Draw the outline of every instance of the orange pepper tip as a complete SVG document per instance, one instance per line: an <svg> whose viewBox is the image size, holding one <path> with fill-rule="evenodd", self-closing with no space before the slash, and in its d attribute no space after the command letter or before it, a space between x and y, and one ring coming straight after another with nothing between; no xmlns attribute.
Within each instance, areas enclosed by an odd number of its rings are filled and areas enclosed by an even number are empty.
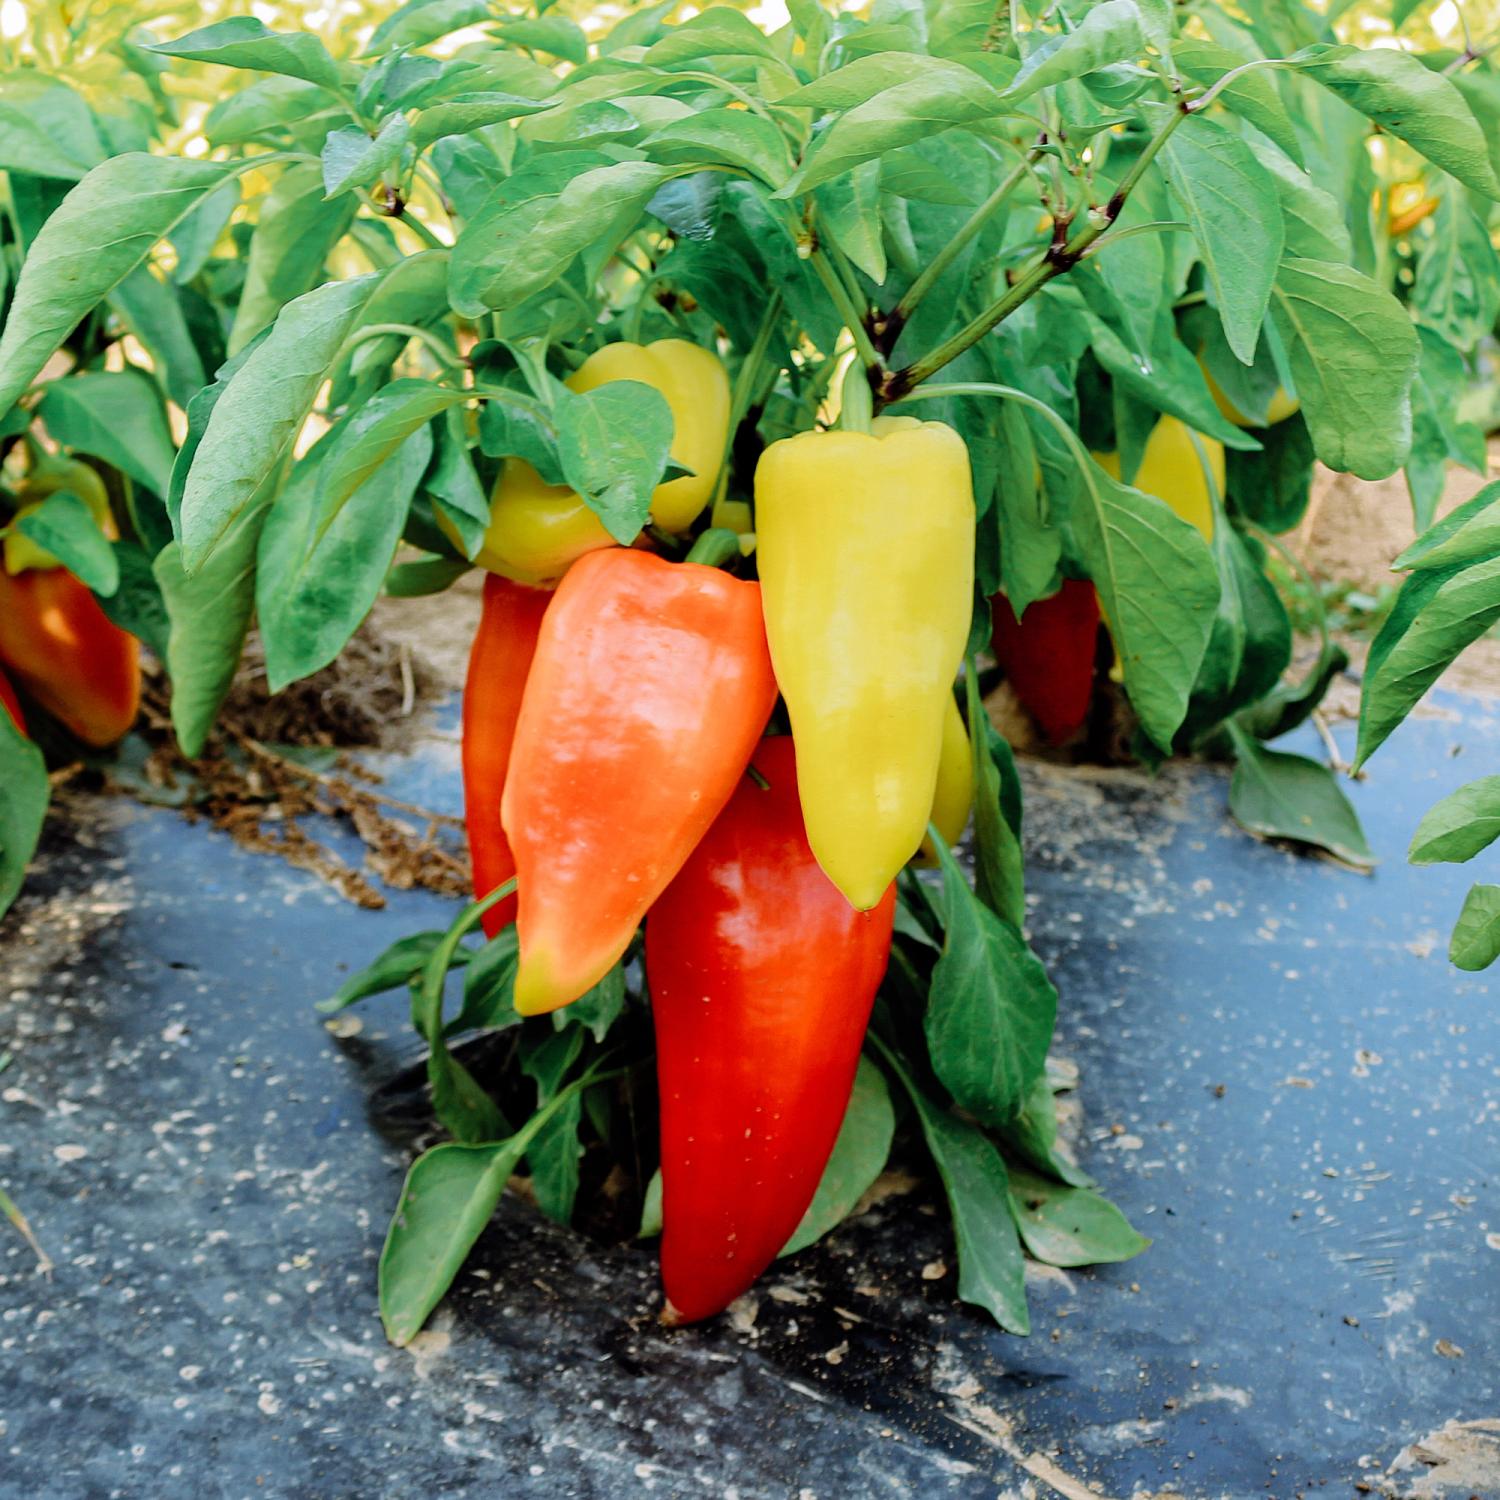
<svg viewBox="0 0 1500 1500"><path fill-rule="evenodd" d="M524 1017L546 1014L569 1004L588 988L574 989L560 982L550 956L533 952L522 957L517 972L514 989L514 1005L518 1014Z"/></svg>

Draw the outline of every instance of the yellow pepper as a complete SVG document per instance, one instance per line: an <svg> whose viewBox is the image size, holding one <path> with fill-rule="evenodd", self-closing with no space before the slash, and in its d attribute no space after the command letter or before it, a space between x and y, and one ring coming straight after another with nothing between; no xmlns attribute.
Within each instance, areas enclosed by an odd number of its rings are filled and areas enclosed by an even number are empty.
<svg viewBox="0 0 1500 1500"><path fill-rule="evenodd" d="M961 836L966 828L973 803L973 769L970 739L955 700L950 693L943 719L941 752L930 820L947 845L952 846ZM937 854L930 837L924 837L916 863L929 868L938 864Z"/></svg>
<svg viewBox="0 0 1500 1500"><path fill-rule="evenodd" d="M714 353L684 340L660 340L647 346L614 342L594 352L564 383L580 395L613 381L634 380L652 386L666 398L674 423L671 457L693 473L663 483L652 493L651 520L673 533L688 529L715 493L728 433L730 394L725 368ZM567 486L547 485L529 463L512 457L505 463L491 499L491 522L475 561L480 567L529 585L554 585L577 557L617 543L585 501Z"/></svg>
<svg viewBox="0 0 1500 1500"><path fill-rule="evenodd" d="M1175 416L1163 415L1148 439L1139 470L1132 482L1135 488L1164 500L1178 516L1194 525L1207 540L1212 540L1214 523L1212 499L1191 430ZM1225 483L1225 461L1223 445L1216 440L1199 434L1196 440L1201 443L1219 495L1223 495ZM1093 455L1102 468L1117 480L1120 476L1119 455L1112 452Z"/></svg>
<svg viewBox="0 0 1500 1500"><path fill-rule="evenodd" d="M1264 425L1247 416L1236 407L1215 380L1207 368L1199 362L1209 391L1221 414L1234 425L1245 428L1263 425L1271 426L1291 416L1300 409L1300 401L1279 384L1269 402Z"/></svg>
<svg viewBox="0 0 1500 1500"><path fill-rule="evenodd" d="M933 804L953 681L969 633L973 596L974 501L967 449L957 433L942 423L878 417L869 431L805 432L770 445L761 457L755 477L755 516L763 608L772 659L796 742L801 803L810 846L822 869L858 910L871 909L922 842Z"/></svg>
<svg viewBox="0 0 1500 1500"><path fill-rule="evenodd" d="M1395 183L1389 191L1387 211L1387 232L1392 239L1402 238L1438 208L1438 200L1428 195L1425 181L1418 179ZM1378 210L1378 193L1376 199Z"/></svg>
<svg viewBox="0 0 1500 1500"><path fill-rule="evenodd" d="M21 502L12 520L18 520L36 510L49 495L66 491L84 501L102 533L112 541L119 537L105 485L97 473L88 465L76 459L49 457L42 460L20 485ZM3 538L4 569L12 576L30 569L48 570L62 566L56 557L13 526Z"/></svg>

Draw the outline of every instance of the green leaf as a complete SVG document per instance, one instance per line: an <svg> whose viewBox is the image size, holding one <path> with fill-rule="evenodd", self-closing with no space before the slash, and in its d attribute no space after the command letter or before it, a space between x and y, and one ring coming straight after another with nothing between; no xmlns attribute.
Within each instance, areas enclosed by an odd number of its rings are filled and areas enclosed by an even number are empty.
<svg viewBox="0 0 1500 1500"><path fill-rule="evenodd" d="M1348 668L1350 660L1343 648L1328 638L1322 642L1319 655L1300 683L1280 683L1258 703L1237 715L1236 722L1242 729L1260 739L1275 739L1302 724L1322 701L1335 677Z"/></svg>
<svg viewBox="0 0 1500 1500"><path fill-rule="evenodd" d="M94 371L50 382L38 410L51 436L70 449L105 460L157 494L167 494L175 452L159 394L149 377L139 370L129 369L117 372Z"/></svg>
<svg viewBox="0 0 1500 1500"><path fill-rule="evenodd" d="M1444 568L1476 562L1500 554L1500 479L1485 485L1476 495L1431 527L1398 556L1392 565L1393 569L1422 569Z"/></svg>
<svg viewBox="0 0 1500 1500"><path fill-rule="evenodd" d="M448 389L421 378L401 378L384 387L347 419L319 477L316 524L320 535L330 525L351 496L374 477L411 438L434 418L462 404L470 396L467 392Z"/></svg>
<svg viewBox="0 0 1500 1500"><path fill-rule="evenodd" d="M363 56L369 57L401 47L418 48L458 30L488 21L493 13L489 0L409 0L386 17L375 30Z"/></svg>
<svg viewBox="0 0 1500 1500"><path fill-rule="evenodd" d="M1280 151L1264 149L1256 159L1271 173L1281 203L1285 233L1286 254L1293 257L1347 263L1353 256L1352 241L1344 219L1343 208L1337 197L1316 184L1308 174Z"/></svg>
<svg viewBox="0 0 1500 1500"><path fill-rule="evenodd" d="M502 182L460 234L450 262L449 293L453 308L466 318L513 308L557 281L584 250L601 243L612 247L636 222L655 191L677 171L656 163L630 160L592 166L599 158L592 153L556 152L529 164Z"/></svg>
<svg viewBox="0 0 1500 1500"><path fill-rule="evenodd" d="M871 160L817 189L818 214L821 227L853 264L877 285L883 284L888 274L881 213L882 163Z"/></svg>
<svg viewBox="0 0 1500 1500"><path fill-rule="evenodd" d="M846 1219L885 1167L894 1135L895 1118L886 1081L878 1066L861 1056L849 1103L831 1154L815 1194L794 1233L780 1254L790 1255L813 1244Z"/></svg>
<svg viewBox="0 0 1500 1500"><path fill-rule="evenodd" d="M637 381L612 381L583 395L563 390L557 394L558 448L565 482L583 498L619 543L630 544L649 516L652 494L664 474L673 437L672 410L658 390Z"/></svg>
<svg viewBox="0 0 1500 1500"><path fill-rule="evenodd" d="M1231 730L1237 760L1229 795L1230 814L1248 831L1262 837L1282 838L1317 845L1352 865L1368 868L1376 863L1351 804L1328 767L1307 757L1270 750L1237 729Z"/></svg>
<svg viewBox="0 0 1500 1500"><path fill-rule="evenodd" d="M112 292L109 301L148 353L168 396L183 409L207 380L199 350L193 341L176 285L159 279L148 265L141 265ZM230 187L237 193L238 185L231 183Z"/></svg>
<svg viewBox="0 0 1500 1500"><path fill-rule="evenodd" d="M552 101L537 101L502 91L464 93L421 111L412 122L410 140L412 147L419 152L443 136L462 135L513 119L540 114L556 108Z"/></svg>
<svg viewBox="0 0 1500 1500"><path fill-rule="evenodd" d="M686 163L698 166L723 164L742 168L774 188L786 179L794 166L784 135L770 120L745 110L706 109L665 126L640 142L641 149L653 160L668 163Z"/></svg>
<svg viewBox="0 0 1500 1500"><path fill-rule="evenodd" d="M1275 179L1262 167L1245 141L1213 120L1193 119L1169 137L1157 160L1197 242L1229 345L1242 364L1251 365L1284 241L1282 214ZM1142 106L1160 130L1177 106Z"/></svg>
<svg viewBox="0 0 1500 1500"><path fill-rule="evenodd" d="M464 543L464 550L471 555L477 552L490 520L490 498L478 478L467 445L464 413L456 407L451 407L432 423L435 450L433 462L423 480L423 492L455 525ZM387 593L392 591L388 580Z"/></svg>
<svg viewBox="0 0 1500 1500"><path fill-rule="evenodd" d="M1042 1073L1056 1015L1057 996L1044 968L1019 933L975 897L953 856L938 838L933 839L943 871L945 936L942 952L934 968L924 1026L934 1071L957 1103L988 1125L999 1127L1020 1112L1035 1078Z"/></svg>
<svg viewBox="0 0 1500 1500"><path fill-rule="evenodd" d="M1310 499L1314 454L1306 425L1298 412L1268 429L1258 430L1264 448L1258 453L1226 452L1226 501L1234 512L1275 535L1289 531L1303 519Z"/></svg>
<svg viewBox="0 0 1500 1500"><path fill-rule="evenodd" d="M496 28L498 35L511 44L534 52L541 51L579 66L587 60L588 42L583 30L570 18L554 11L537 17L526 17L506 22Z"/></svg>
<svg viewBox="0 0 1500 1500"><path fill-rule="evenodd" d="M308 455L305 474L297 474L273 504L261 533L256 562L256 604L272 694L328 664L336 657L377 599L405 524L408 507L432 455L432 439L424 421L383 451L380 463L359 470L351 489L341 487L348 453L361 444L360 412L325 440L327 456Z"/></svg>
<svg viewBox="0 0 1500 1500"><path fill-rule="evenodd" d="M72 189L41 227L30 246L0 337L0 412L9 408L81 319L147 258L154 244L167 235L213 191L226 181L270 160L264 154L251 161L218 162L131 153L104 161Z"/></svg>
<svg viewBox="0 0 1500 1500"><path fill-rule="evenodd" d="M87 503L71 492L59 491L45 498L38 508L16 519L15 528L35 542L97 594L108 596L115 592L119 584L119 568L112 545L101 531Z"/></svg>
<svg viewBox="0 0 1500 1500"><path fill-rule="evenodd" d="M940 1108L901 1071L900 1075L915 1106L927 1144L944 1183L953 1223L959 1263L958 1297L987 1310L1004 1330L1023 1335L1031 1331L1024 1284L1024 1258L1009 1204L1009 1176L997 1147L977 1128Z"/></svg>
<svg viewBox="0 0 1500 1500"><path fill-rule="evenodd" d="M1219 97L1228 109L1253 125L1277 145L1299 167L1304 165L1302 149L1294 127L1268 70L1258 70L1244 74L1225 88ZM1174 62L1189 79L1206 87L1215 84L1225 74L1242 65L1248 57L1214 42L1184 37L1174 40L1171 51Z"/></svg>
<svg viewBox="0 0 1500 1500"><path fill-rule="evenodd" d="M262 485L286 457L338 355L346 337L354 329L380 277L372 275L320 286L287 304L264 340L254 347L217 399L187 475L181 505L182 565L193 571L200 568Z"/></svg>
<svg viewBox="0 0 1500 1500"><path fill-rule="evenodd" d="M170 628L164 602L152 572L152 559L146 548L131 540L119 540L112 544L119 580L115 591L100 599L101 607L112 622L141 640L160 661L165 661Z"/></svg>
<svg viewBox="0 0 1500 1500"><path fill-rule="evenodd" d="M559 1031L571 1026L587 1029L596 1042L602 1043L613 1025L626 1008L627 992L623 962L616 965L576 1001L552 1013L554 1025Z"/></svg>
<svg viewBox="0 0 1500 1500"><path fill-rule="evenodd" d="M347 119L347 111L337 105L328 91L297 79L276 74L255 81L224 98L209 111L202 130L210 145L217 147L241 145L281 131L295 142L301 139L299 132L320 127L326 130L329 119Z"/></svg>
<svg viewBox="0 0 1500 1500"><path fill-rule="evenodd" d="M1325 465L1368 479L1384 478L1402 465L1411 442L1410 388L1418 367L1418 338L1407 313L1392 294L1349 266L1290 257L1278 268L1272 303L1274 323L1286 347L1294 382L1317 456Z"/></svg>
<svg viewBox="0 0 1500 1500"><path fill-rule="evenodd" d="M1133 60L1142 52L1141 14L1132 0L1105 0L1088 11L1077 28L1063 34L1049 36L1028 56L1005 93L1008 103L1024 99L1044 88L1082 76L1109 65Z"/></svg>
<svg viewBox="0 0 1500 1500"><path fill-rule="evenodd" d="M1144 731L1160 748L1168 749L1186 713L1189 696L1209 640L1221 587L1211 554L1197 528L1177 517L1164 502L1117 482L1089 458L1083 473L1084 484L1069 518L1088 574L1095 584L1124 669L1126 690Z"/></svg>
<svg viewBox="0 0 1500 1500"><path fill-rule="evenodd" d="M641 1218L636 1233L636 1238L647 1238L659 1236L663 1228L663 1179L659 1166L653 1173L647 1184L643 1199Z"/></svg>
<svg viewBox="0 0 1500 1500"><path fill-rule="evenodd" d="M1460 405L1473 382L1462 352L1447 339L1424 324L1418 325L1421 354L1418 376L1412 391L1413 444L1404 470L1412 499L1414 524L1420 529L1430 525L1447 483L1449 461L1460 463L1482 475L1487 469L1485 434L1478 425L1460 419Z"/></svg>
<svg viewBox="0 0 1500 1500"><path fill-rule="evenodd" d="M1485 134L1464 97L1449 78L1424 66L1415 55L1397 49L1318 45L1293 60L1296 67L1459 180L1491 199L1500 199L1500 184L1489 158Z"/></svg>
<svg viewBox="0 0 1500 1500"><path fill-rule="evenodd" d="M1013 1165L1010 1169L1010 1198L1013 1215L1028 1253L1043 1263L1064 1268L1125 1261L1147 1249L1152 1242L1136 1232L1116 1206L1090 1189L1060 1184Z"/></svg>
<svg viewBox="0 0 1500 1500"><path fill-rule="evenodd" d="M318 167L311 163L296 163L286 168L261 204L245 262L245 279L227 344L231 355L243 349L262 329L271 326L283 307L320 284L328 254L349 228L358 205L354 201L326 201Z"/></svg>
<svg viewBox="0 0 1500 1500"><path fill-rule="evenodd" d="M949 128L1005 114L1008 106L1002 95L977 74L960 64L924 58L919 71L900 74L897 82L839 115L815 141L792 176L773 196L787 199L805 192L865 162ZM1106 0L1106 4L1123 4L1128 0ZM893 55L880 61L888 68ZM852 72L857 63L839 73Z"/></svg>
<svg viewBox="0 0 1500 1500"><path fill-rule="evenodd" d="M1012 827L1003 810L1002 778L993 750L1000 749L1019 798L1019 783L1014 778L1014 766L1009 746L992 728L980 694L977 665L971 656L965 670L966 714L971 747L974 796L975 884L977 896L989 909L1019 931L1025 920L1024 863L1018 828Z"/></svg>
<svg viewBox="0 0 1500 1500"><path fill-rule="evenodd" d="M694 67L706 58L726 56L758 57L779 64L781 59L768 37L742 13L727 6L711 6L682 24L668 27L663 37L648 48L642 60L648 66L655 68Z"/></svg>
<svg viewBox="0 0 1500 1500"><path fill-rule="evenodd" d="M521 1018L513 1006L514 981L518 962L517 932L512 923L503 929L480 949L468 967L459 1015L444 1028L447 1036L473 1030L501 1030L520 1024Z"/></svg>
<svg viewBox="0 0 1500 1500"><path fill-rule="evenodd" d="M1035 1080L1021 1113L999 1133L1007 1150L1061 1182L1074 1186L1087 1187L1092 1185L1092 1179L1059 1150L1055 1097L1051 1081L1045 1075Z"/></svg>
<svg viewBox="0 0 1500 1500"><path fill-rule="evenodd" d="M555 1222L566 1225L571 1222L579 1184L579 1161L584 1150L578 1133L582 1122L582 1096L573 1092L537 1133L526 1153L526 1161L531 1174L532 1189L538 1209Z"/></svg>
<svg viewBox="0 0 1500 1500"><path fill-rule="evenodd" d="M1490 775L1468 783L1442 799L1424 815L1412 839L1408 853L1409 863L1424 865L1440 862L1466 862L1491 844L1500 834L1500 776Z"/></svg>
<svg viewBox="0 0 1500 1500"><path fill-rule="evenodd" d="M1393 607L1370 648L1364 676L1355 767L1361 767L1463 649L1486 632L1500 617L1500 559L1499 555L1474 564L1427 568L1414 574L1402 585Z"/></svg>
<svg viewBox="0 0 1500 1500"><path fill-rule="evenodd" d="M373 138L360 126L344 127L329 133L325 140L321 156L322 179L327 197L331 199L360 188L369 187L399 163L410 129L405 114L396 111L386 118Z"/></svg>
<svg viewBox="0 0 1500 1500"><path fill-rule="evenodd" d="M1450 940L1449 959L1455 966L1466 971L1475 972L1485 969L1500 955L1500 886L1475 884L1468 892Z"/></svg>
<svg viewBox="0 0 1500 1500"><path fill-rule="evenodd" d="M332 996L318 1003L316 1008L322 1013L334 1013L370 996L405 987L421 976L436 949L446 936L446 932L433 930L406 935L389 946L370 964L347 979ZM454 952L454 961L460 964L468 964L473 956L471 950L459 946Z"/></svg>
<svg viewBox="0 0 1500 1500"><path fill-rule="evenodd" d="M55 179L78 181L107 156L88 104L63 81L29 67L0 76L0 169Z"/></svg>
<svg viewBox="0 0 1500 1500"><path fill-rule="evenodd" d="M15 725L5 708L0 705L0 918L6 913L19 893L42 827L50 796L50 785L41 750Z"/></svg>
<svg viewBox="0 0 1500 1500"><path fill-rule="evenodd" d="M223 20L168 42L146 44L143 50L163 55L290 76L337 92L341 83L338 67L319 39L309 32L273 33L258 19L242 16Z"/></svg>
<svg viewBox="0 0 1500 1500"><path fill-rule="evenodd" d="M153 561L153 571L171 623L166 664L172 686L171 717L181 750L190 759L200 754L237 669L255 603L255 554L268 503L258 499L242 509L207 562L191 575L184 571L179 542L169 542Z"/></svg>
<svg viewBox="0 0 1500 1500"><path fill-rule="evenodd" d="M483 1145L444 1144L427 1151L410 1168L379 1262L379 1300L384 1329L391 1342L401 1347L411 1341L446 1292L491 1216L528 1143L523 1132L502 1143Z"/></svg>
<svg viewBox="0 0 1500 1500"><path fill-rule="evenodd" d="M1492 242L1486 221L1474 211L1468 196L1447 185L1440 189L1438 207L1432 217L1433 232L1422 241L1410 298L1419 322L1456 347L1454 352L1471 350L1493 329L1500 310L1500 256Z"/></svg>

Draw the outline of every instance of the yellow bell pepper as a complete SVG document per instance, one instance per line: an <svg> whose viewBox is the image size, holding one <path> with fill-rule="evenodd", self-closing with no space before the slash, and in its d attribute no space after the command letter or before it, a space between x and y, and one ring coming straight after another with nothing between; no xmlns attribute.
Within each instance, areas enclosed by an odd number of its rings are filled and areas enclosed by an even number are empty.
<svg viewBox="0 0 1500 1500"><path fill-rule="evenodd" d="M1210 393L1221 414L1234 425L1244 428L1262 425L1244 414L1233 404L1200 360L1200 366ZM1300 401L1279 384L1269 402L1264 426L1272 426L1296 413L1300 408Z"/></svg>
<svg viewBox="0 0 1500 1500"><path fill-rule="evenodd" d="M973 598L974 500L967 448L957 433L942 423L877 417L870 431L805 432L767 447L755 475L755 517L763 607L771 655L796 742L801 803L810 846L822 869L858 910L872 909L921 843L932 810L952 685L969 633Z"/></svg>
<svg viewBox="0 0 1500 1500"><path fill-rule="evenodd" d="M1164 500L1178 516L1195 526L1207 541L1212 539L1214 523L1212 498L1190 429L1173 415L1163 415L1148 439L1139 470L1132 482L1135 488ZM1202 444L1219 496L1223 495L1225 483L1224 447L1217 440L1198 434L1198 442ZM1118 452L1093 455L1100 466L1116 480L1121 476Z"/></svg>
<svg viewBox="0 0 1500 1500"><path fill-rule="evenodd" d="M689 527L714 495L728 435L730 390L725 368L714 353L685 340L661 340L647 346L614 342L594 352L564 383L580 395L613 381L634 380L652 386L666 398L675 424L670 456L693 473L663 483L652 493L651 520L666 531L681 532ZM567 486L549 486L524 459L507 459L492 496L490 525L475 561L478 566L528 585L554 585L574 560L588 552L617 544L585 501Z"/></svg>
<svg viewBox="0 0 1500 1500"><path fill-rule="evenodd" d="M944 715L940 758L930 820L947 845L952 846L964 833L973 805L973 769L970 739L955 700L950 693ZM930 836L925 836L916 863L929 868L939 863Z"/></svg>
<svg viewBox="0 0 1500 1500"><path fill-rule="evenodd" d="M100 530L109 540L116 540L118 535L105 484L93 468L77 459L49 457L42 460L20 485L19 495L22 502L12 520L18 520L36 510L47 497L66 490L84 501ZM55 556L13 526L3 538L3 559L6 572L14 576L29 569L48 570L62 566Z"/></svg>

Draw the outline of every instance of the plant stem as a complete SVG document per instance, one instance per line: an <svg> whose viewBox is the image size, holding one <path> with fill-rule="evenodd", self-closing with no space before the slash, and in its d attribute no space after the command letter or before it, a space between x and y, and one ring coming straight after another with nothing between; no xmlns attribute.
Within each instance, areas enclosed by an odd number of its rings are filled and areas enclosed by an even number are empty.
<svg viewBox="0 0 1500 1500"><path fill-rule="evenodd" d="M738 534L724 527L710 527L698 536L683 561L711 567L720 567L740 555Z"/></svg>
<svg viewBox="0 0 1500 1500"><path fill-rule="evenodd" d="M466 371L467 365L444 341L431 331L406 323L376 323L359 328L347 339L340 353L340 358L346 357L360 344L374 338L388 336L398 336L417 339L448 369L458 372Z"/></svg>
<svg viewBox="0 0 1500 1500"><path fill-rule="evenodd" d="M1147 144L1104 208L1090 211L1086 225L1066 244L1053 243L1004 295L937 348L909 366L887 375L877 395L882 405L899 400L980 340L1051 280L1074 267L1087 249L1115 223L1128 197L1168 139L1188 115L1208 104L1227 81L1245 69L1241 68L1227 73L1201 99L1180 102L1169 120Z"/></svg>
<svg viewBox="0 0 1500 1500"><path fill-rule="evenodd" d="M989 395L1014 400L1035 410L1050 422L1067 443L1080 466L1086 473L1091 459L1080 438L1061 416L1043 401L1027 392L998 383L986 382L958 382L924 386L901 396L902 401L937 399L967 395Z"/></svg>
<svg viewBox="0 0 1500 1500"><path fill-rule="evenodd" d="M859 310L825 255L815 248L809 257L813 268L839 312L840 317L850 332L863 364L869 371L878 372L882 367L882 361L871 340Z"/></svg>
<svg viewBox="0 0 1500 1500"><path fill-rule="evenodd" d="M985 223L1006 201L1028 172L1040 153L1034 148L974 211L966 222L903 294L882 328L882 341L887 351L893 347L899 334L919 304L938 280L978 233Z"/></svg>

